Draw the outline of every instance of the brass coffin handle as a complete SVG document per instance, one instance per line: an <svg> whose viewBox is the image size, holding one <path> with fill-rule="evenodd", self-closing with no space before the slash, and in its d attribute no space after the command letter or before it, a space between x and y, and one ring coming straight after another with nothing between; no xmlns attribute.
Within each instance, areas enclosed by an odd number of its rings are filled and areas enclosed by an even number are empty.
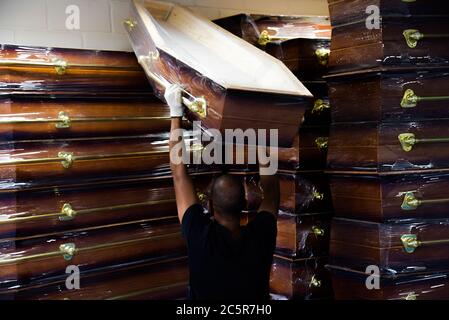
<svg viewBox="0 0 449 320"><path fill-rule="evenodd" d="M319 278L315 275L313 275L309 286L311 287L320 288L322 285L322 281L318 279Z"/></svg>
<svg viewBox="0 0 449 320"><path fill-rule="evenodd" d="M417 47L419 41L425 38L449 38L449 34L425 34L415 29L407 29L403 31L403 35L409 48L413 48L412 49Z"/></svg>
<svg viewBox="0 0 449 320"><path fill-rule="evenodd" d="M449 203L449 198L436 199L432 199L426 200L417 199L414 193L410 191L405 194L402 205L401 206L402 210L407 211L411 211L416 210L419 206L427 204L434 204Z"/></svg>
<svg viewBox="0 0 449 320"><path fill-rule="evenodd" d="M449 100L449 96L442 96L422 97L416 95L414 91L408 88L405 92L401 102L401 107L404 108L413 108L417 106L419 102L428 101L447 101Z"/></svg>
<svg viewBox="0 0 449 320"><path fill-rule="evenodd" d="M68 261L72 259L74 255L77 251L76 245L73 243L64 243L66 244L61 244L59 247L60 253L62 254L64 259Z"/></svg>
<svg viewBox="0 0 449 320"><path fill-rule="evenodd" d="M258 44L262 46L266 46L269 43L275 41L289 40L291 38L284 37L280 37L272 36L270 35L268 30L263 30L260 34L258 41Z"/></svg>
<svg viewBox="0 0 449 320"><path fill-rule="evenodd" d="M128 28L129 31L133 31L133 30L137 25L138 24L137 21L136 21L131 18L129 18L123 21L124 25Z"/></svg>
<svg viewBox="0 0 449 320"><path fill-rule="evenodd" d="M321 150L324 150L328 148L329 137L319 137L315 139L315 143L317 147Z"/></svg>
<svg viewBox="0 0 449 320"><path fill-rule="evenodd" d="M411 254L415 252L417 248L418 248L425 245L444 244L449 244L449 239L436 240L422 241L419 240L417 235L413 234L403 234L400 239L405 252Z"/></svg>
<svg viewBox="0 0 449 320"><path fill-rule="evenodd" d="M311 112L313 114L317 114L321 113L325 110L330 109L330 104L321 99L317 99L314 104L314 106Z"/></svg>
<svg viewBox="0 0 449 320"><path fill-rule="evenodd" d="M60 215L59 220L64 221L70 220L74 219L77 214L77 213L72 207L69 203L65 203L62 208L61 211Z"/></svg>
<svg viewBox="0 0 449 320"><path fill-rule="evenodd" d="M320 201L324 200L325 196L325 194L318 191L319 190L314 190L313 193L313 198L314 200L318 200Z"/></svg>
<svg viewBox="0 0 449 320"><path fill-rule="evenodd" d="M317 56L319 64L324 65L322 66L327 66L328 64L330 53L330 49L324 48L319 48L315 51L315 55Z"/></svg>
<svg viewBox="0 0 449 320"><path fill-rule="evenodd" d="M324 229L317 226L312 226L312 231L315 235L316 236L323 236L325 235L325 231Z"/></svg>
<svg viewBox="0 0 449 320"><path fill-rule="evenodd" d="M182 101L185 106L191 111L196 114L201 118L205 118L207 115L207 110L208 104L205 97L196 97L191 94L183 89L182 92L190 98L182 97ZM169 87L171 83L162 77L156 74L150 70L149 65L151 63L155 60L159 59L159 53L151 52L149 56L139 56L138 59L139 64L141 65L148 77L149 77L159 85L165 89Z"/></svg>
<svg viewBox="0 0 449 320"><path fill-rule="evenodd" d="M416 144L421 143L449 143L449 138L430 138L420 139L416 138L416 135L412 133L403 133L398 136L398 138L402 148L405 152L410 152Z"/></svg>

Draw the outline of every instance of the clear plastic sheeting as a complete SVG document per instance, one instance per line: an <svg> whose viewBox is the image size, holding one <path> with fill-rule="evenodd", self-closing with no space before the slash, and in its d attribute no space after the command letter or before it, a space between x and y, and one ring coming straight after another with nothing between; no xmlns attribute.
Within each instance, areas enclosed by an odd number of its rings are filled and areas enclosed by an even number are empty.
<svg viewBox="0 0 449 320"><path fill-rule="evenodd" d="M366 272L367 268L373 266L377 267L381 275L389 276L410 275L440 271L449 268L449 219L431 220L399 220L381 224L377 223L339 218L334 218L331 227L330 258L330 264L345 267L361 272Z"/></svg>
<svg viewBox="0 0 449 320"><path fill-rule="evenodd" d="M5 93L16 91L62 92L77 92L118 91L123 92L127 91L142 92L151 90L145 79L144 73L137 62L133 54L121 52L107 52L83 50L20 46L0 45L0 93Z"/></svg>

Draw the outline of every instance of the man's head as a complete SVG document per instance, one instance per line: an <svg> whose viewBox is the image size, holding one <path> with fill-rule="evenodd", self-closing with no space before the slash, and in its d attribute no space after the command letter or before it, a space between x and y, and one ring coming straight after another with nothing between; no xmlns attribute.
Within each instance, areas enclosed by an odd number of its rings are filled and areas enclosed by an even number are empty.
<svg viewBox="0 0 449 320"><path fill-rule="evenodd" d="M223 175L215 180L212 191L212 201L214 210L214 214L226 219L240 219L241 213L245 206L246 201L245 198L245 189L240 179L234 176L228 175Z"/></svg>

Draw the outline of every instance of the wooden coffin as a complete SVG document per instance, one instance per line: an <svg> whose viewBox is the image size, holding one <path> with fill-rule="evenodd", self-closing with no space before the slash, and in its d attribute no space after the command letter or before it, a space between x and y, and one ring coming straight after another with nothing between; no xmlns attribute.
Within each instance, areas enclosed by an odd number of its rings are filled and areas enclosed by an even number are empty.
<svg viewBox="0 0 449 320"><path fill-rule="evenodd" d="M213 21L218 25L250 43L262 49L266 52L280 60L301 80L307 80L320 79L327 71L327 66L330 49L330 45L331 29L328 17L308 16L270 16L242 14L220 19Z"/></svg>
<svg viewBox="0 0 449 320"><path fill-rule="evenodd" d="M76 229L61 233L50 233L45 235L4 239L0 240L0 290L10 286L14 283L18 285L25 284L31 279L38 281L64 274L67 266L72 265L82 266L84 270L141 259L160 257L165 255L185 253L185 247L177 217L167 217L165 218L143 220L139 223L127 224L129 223L118 224L87 229Z"/></svg>
<svg viewBox="0 0 449 320"><path fill-rule="evenodd" d="M330 258L330 264L342 266L359 271L365 272L368 266L373 265L378 266L382 275L392 275L407 274L419 272L431 272L445 269L449 264L448 256L449 252L449 219L429 220L399 220L387 223L377 223L339 218L334 218L331 227Z"/></svg>
<svg viewBox="0 0 449 320"><path fill-rule="evenodd" d="M41 98L18 96L0 98L0 140L38 139L106 136L133 135L139 135L167 131L170 127L170 121L169 108L154 97L146 98L130 97L126 99L92 99L88 97L79 96L75 99L57 98L52 94Z"/></svg>
<svg viewBox="0 0 449 320"><path fill-rule="evenodd" d="M58 187L32 191L0 192L0 206L3 210L0 214L0 238L22 237L58 231L92 227L100 225L121 223L151 219L156 219L171 216L176 216L176 204L171 176L163 176L150 179L141 179L137 181L123 181L106 184ZM195 187L201 199L204 199L209 190L213 175L207 174L192 174Z"/></svg>
<svg viewBox="0 0 449 320"><path fill-rule="evenodd" d="M140 173L145 174L169 168L168 133L143 136L127 137L112 137L85 139L47 140L4 142L0 143L0 177L4 182L25 183L34 183L38 180L47 181L57 179L65 179L67 184L72 180L88 177L114 177ZM188 147L191 153L201 152L201 147Z"/></svg>
<svg viewBox="0 0 449 320"><path fill-rule="evenodd" d="M17 91L39 91L43 92L60 90L71 92L84 91L91 92L114 91L119 92L134 91L147 91L152 90L148 85L143 71L132 54L123 52L87 50L21 46L0 45L0 92Z"/></svg>
<svg viewBox="0 0 449 320"><path fill-rule="evenodd" d="M323 259L291 259L275 254L272 267L270 281L270 291L272 299L277 300L312 300L330 298L332 297L332 286L328 272L324 266L327 260Z"/></svg>
<svg viewBox="0 0 449 320"><path fill-rule="evenodd" d="M384 17L381 21L380 29L367 29L365 19L349 24L341 25L333 28L332 35L331 53L329 59L329 69L331 73L385 66L417 67L422 66L449 66L449 51L447 47L449 35L449 25L446 16L434 17L413 17Z"/></svg>
<svg viewBox="0 0 449 320"><path fill-rule="evenodd" d="M276 253L285 256L296 259L301 258L305 258L320 257L328 255L330 234L330 215L325 213L323 214L311 214L299 215L289 214L281 211L278 216L277 225L278 229L276 247Z"/></svg>
<svg viewBox="0 0 449 320"><path fill-rule="evenodd" d="M309 126L305 127L301 127L294 138L292 146L288 148L284 147L272 148L277 153L278 169L291 171L300 170L323 170L326 166L328 144L329 130L328 126ZM217 148L222 148L222 152L225 162L228 166L229 170L236 171L253 171L258 170L257 159L257 146L238 144L230 144L232 143L221 144L217 143ZM232 163L230 163L224 158L228 155Z"/></svg>
<svg viewBox="0 0 449 320"><path fill-rule="evenodd" d="M401 219L434 219L449 218L449 212L447 206L449 202L449 173L438 173L422 174L413 174L386 176L374 175L332 175L330 184L335 215L339 217L345 217L351 219L379 222Z"/></svg>
<svg viewBox="0 0 449 320"><path fill-rule="evenodd" d="M281 171L278 173L280 184L280 209L286 213L299 214L322 213L332 211L332 200L329 185L328 177L323 172L317 171L291 172Z"/></svg>
<svg viewBox="0 0 449 320"><path fill-rule="evenodd" d="M293 139L306 108L310 106L312 97L310 93L282 62L266 54L245 41L236 37L204 18L198 16L183 7L165 2L149 1L132 1L131 18L124 22L135 52L140 63L159 94L171 83L181 84L185 90L183 102L187 108L187 115L190 120L199 119L205 127L221 130L239 128L245 130L249 128L256 129L278 129L280 145L291 146Z"/></svg>
<svg viewBox="0 0 449 320"><path fill-rule="evenodd" d="M449 168L449 150L446 146L449 142L449 128L447 120L377 124L375 123L336 124L331 127L328 156L328 170L336 172L350 172L392 174L410 172L431 172Z"/></svg>
<svg viewBox="0 0 449 320"><path fill-rule="evenodd" d="M449 112L445 105L449 99L448 93L449 89L449 68L405 70L383 68L360 72L351 72L333 76L327 78L329 86L329 99L332 106L332 122L359 122L372 121L393 122L444 118L449 118Z"/></svg>
<svg viewBox="0 0 449 320"><path fill-rule="evenodd" d="M442 2L438 0L432 0L424 2L419 1L395 0L328 0L331 22L333 26L367 19L372 14L366 12L368 7L373 5L379 7L379 13L381 18L391 16L398 16L441 15L449 15L449 8Z"/></svg>
<svg viewBox="0 0 449 320"><path fill-rule="evenodd" d="M338 266L328 265L327 268L332 272L332 284L335 297L336 300L449 300L449 275L448 271L435 273L414 275L415 276L379 277L379 289L368 290L366 286L366 281L369 274L359 272Z"/></svg>
<svg viewBox="0 0 449 320"><path fill-rule="evenodd" d="M80 268L80 288L75 290L68 290L65 283L68 275L64 273L60 276L45 280L40 282L36 281L16 287L11 287L0 291L0 300L10 299L21 300L132 300L160 300L186 298L188 279L187 257L181 256L155 258L108 266L85 271L83 267Z"/></svg>

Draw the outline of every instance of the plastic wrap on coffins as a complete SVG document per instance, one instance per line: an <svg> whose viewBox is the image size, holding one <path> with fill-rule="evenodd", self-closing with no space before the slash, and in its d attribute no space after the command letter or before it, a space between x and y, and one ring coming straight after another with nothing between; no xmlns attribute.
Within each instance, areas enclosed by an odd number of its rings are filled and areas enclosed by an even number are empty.
<svg viewBox="0 0 449 320"><path fill-rule="evenodd" d="M449 299L449 272L445 271L402 276L378 276L374 274L375 269L368 270L368 272L361 272L349 269L344 267L332 265L326 265L332 275L332 284L335 297L336 300L445 300Z"/></svg>
<svg viewBox="0 0 449 320"><path fill-rule="evenodd" d="M334 218L331 227L330 257L329 264L341 266L365 273L368 268L376 267L382 275L400 275L435 272L449 268L449 262L447 258L449 254L449 219L427 220L400 220L387 223L377 223L339 218Z"/></svg>
<svg viewBox="0 0 449 320"><path fill-rule="evenodd" d="M273 299L280 300L310 300L332 298L332 286L329 272L325 269L326 259L291 259L283 257L279 255L275 255L273 261L270 279L270 292Z"/></svg>
<svg viewBox="0 0 449 320"><path fill-rule="evenodd" d="M76 229L60 233L50 233L37 236L26 236L18 238L0 239L0 291L9 288L13 285L21 285L34 281L40 281L64 274L67 266L74 265L81 267L85 270L140 259L161 257L165 255L185 253L185 246L176 212L171 216L143 220L138 223L127 223L108 225L83 229Z"/></svg>
<svg viewBox="0 0 449 320"><path fill-rule="evenodd" d="M278 174L280 185L280 209L287 213L303 214L308 213L320 213L332 211L332 202L328 178L322 171L303 171L295 172L279 171Z"/></svg>
<svg viewBox="0 0 449 320"><path fill-rule="evenodd" d="M0 192L0 207L2 211L0 215L0 239L15 237L16 238L41 234L52 232L129 222L151 219L159 219L169 216L175 216L177 211L172 179L170 175L160 177L144 178L128 181L110 182L106 184L80 185L44 188L36 190L27 190L11 192ZM192 174L193 182L199 199L204 201L204 195L209 192L210 185L213 180L213 173L205 174Z"/></svg>
<svg viewBox="0 0 449 320"><path fill-rule="evenodd" d="M387 69L383 71L375 70L368 72L355 72L328 78L330 103L333 122L366 122L377 121L388 122L411 121L434 119L449 118L449 112L445 105L449 99L447 92L449 91L449 68L432 69L402 70Z"/></svg>
<svg viewBox="0 0 449 320"><path fill-rule="evenodd" d="M214 21L217 24L235 35L260 48L269 54L284 62L289 69L301 80L307 80L320 79L322 75L327 72L327 61L329 53L331 30L328 17L310 16L270 16L241 14L234 16L218 19Z"/></svg>
<svg viewBox="0 0 449 320"><path fill-rule="evenodd" d="M328 0L331 22L333 26L350 23L356 21L365 20L371 16L367 11L368 6L376 6L379 10L380 18L391 16L399 16L417 18L420 16L435 15L449 15L449 10L445 3L439 0L432 0L424 2L418 1L390 0Z"/></svg>
<svg viewBox="0 0 449 320"><path fill-rule="evenodd" d="M331 126L331 132L329 141L328 162L328 169L332 171L341 172L351 171L356 172L389 174L398 173L436 171L449 168L449 131L448 120L443 120L390 123L365 123L335 124Z"/></svg>
<svg viewBox="0 0 449 320"><path fill-rule="evenodd" d="M175 83L183 85L183 104L187 106L186 117L190 120L199 120L207 129L218 129L222 134L227 129L277 129L279 134L279 144L289 148L305 111L312 103L312 95L286 67L283 63L253 47L244 41L229 34L209 21L176 4L132 1L130 18L126 23L126 29L135 52L157 94L162 97L164 90L170 84ZM188 19L190 28L181 28L179 22ZM197 37L198 33L208 32L209 36L205 38ZM260 65L268 65L261 73ZM273 82L273 76L279 81Z"/></svg>
<svg viewBox="0 0 449 320"><path fill-rule="evenodd" d="M281 211L278 216L277 223L277 230L276 253L292 258L305 258L320 257L328 255L329 250L330 226L331 215L326 213L322 214L309 214L301 215L289 214Z"/></svg>
<svg viewBox="0 0 449 320"><path fill-rule="evenodd" d="M432 219L449 218L449 213L447 205L449 201L449 173L442 172L440 173L421 173L385 176L375 175L364 175L336 174L331 176L330 183L335 215L339 217L377 222L382 222L401 219Z"/></svg>
<svg viewBox="0 0 449 320"><path fill-rule="evenodd" d="M116 97L94 98L81 94L75 97L63 95L42 95L38 96L8 95L0 96L0 140L41 139L112 136L127 136L149 134L149 133L169 131L170 125L169 108L158 99L154 97L132 97L122 98Z"/></svg>
<svg viewBox="0 0 449 320"><path fill-rule="evenodd" d="M354 70L367 69L387 66L404 67L415 67L430 66L434 67L449 66L449 52L446 45L449 32L449 26L447 22L448 16L423 17L383 17L380 21L379 27L367 28L367 23L371 23L373 19L369 21L362 19L346 24L337 26L332 29L332 35L331 52L329 58L329 73L340 73Z"/></svg>
<svg viewBox="0 0 449 320"><path fill-rule="evenodd" d="M29 140L0 142L0 165L1 189L11 189L15 185L21 186L25 184L51 184L61 180L63 185L81 179L94 178L99 179L125 177L130 175L155 173L161 171L167 172L169 168L169 133L161 133L141 136L92 138L78 139L80 138L51 140ZM191 133L185 132L186 156L190 159L189 163L194 165L196 160L200 158L203 148L198 138Z"/></svg>
<svg viewBox="0 0 449 320"><path fill-rule="evenodd" d="M63 272L59 275L39 281L35 281L18 286L13 284L0 290L0 299L33 300L148 300L181 299L187 297L188 274L187 257L180 255L168 255L158 258L138 260L89 269L79 265L80 286L77 290L67 288L67 277L71 275Z"/></svg>
<svg viewBox="0 0 449 320"><path fill-rule="evenodd" d="M134 91L147 92L151 90L144 73L138 64L134 55L130 53L120 52L53 48L20 46L0 45L0 92L7 92L18 91L25 92L30 91L49 92L60 91L67 92L112 91L119 92Z"/></svg>

